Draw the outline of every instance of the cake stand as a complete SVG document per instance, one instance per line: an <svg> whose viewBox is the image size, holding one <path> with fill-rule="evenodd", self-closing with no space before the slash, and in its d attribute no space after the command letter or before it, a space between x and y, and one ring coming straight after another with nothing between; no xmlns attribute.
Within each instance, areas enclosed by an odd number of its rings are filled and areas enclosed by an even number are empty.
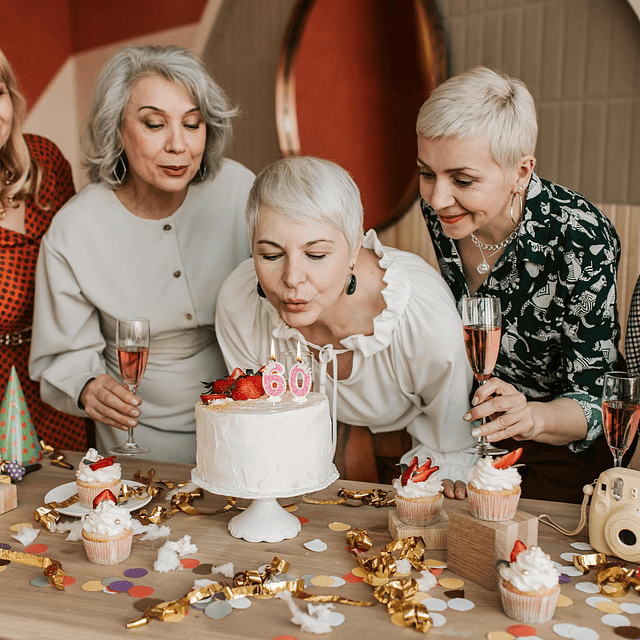
<svg viewBox="0 0 640 640"><path fill-rule="evenodd" d="M232 518L227 526L232 536L251 542L278 542L296 537L301 529L301 524L298 518L289 513L278 503L277 498L285 498L292 497L321 490L333 483L339 476L336 466L332 464L332 471L326 479L314 486L298 488L289 492L283 491L276 495L266 492L258 494L251 492L226 489L212 485L201 478L196 467L192 471L191 478L193 483L207 491L216 495L231 496L253 500L250 506L240 514Z"/></svg>

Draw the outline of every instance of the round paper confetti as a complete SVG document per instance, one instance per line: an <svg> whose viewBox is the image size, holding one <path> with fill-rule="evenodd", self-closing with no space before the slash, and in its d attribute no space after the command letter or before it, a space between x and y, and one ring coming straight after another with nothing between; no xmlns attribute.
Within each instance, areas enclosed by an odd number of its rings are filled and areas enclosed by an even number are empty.
<svg viewBox="0 0 640 640"><path fill-rule="evenodd" d="M185 569L193 569L199 565L200 561L195 558L181 558L180 561L182 565Z"/></svg>
<svg viewBox="0 0 640 640"><path fill-rule="evenodd" d="M133 603L133 608L138 611L144 612L150 607L155 606L163 602L163 600L158 598L143 598L141 599L136 599Z"/></svg>
<svg viewBox="0 0 640 640"><path fill-rule="evenodd" d="M11 549L11 545L6 543L0 543L0 549L9 550Z"/></svg>
<svg viewBox="0 0 640 640"><path fill-rule="evenodd" d="M443 625L447 623L446 622L446 618L442 615L438 613L430 613L430 616L432 620L434 629L436 627L444 626Z"/></svg>
<svg viewBox="0 0 640 640"><path fill-rule="evenodd" d="M48 547L46 544L33 544L24 548L24 552L30 554L41 554L47 551Z"/></svg>
<svg viewBox="0 0 640 640"><path fill-rule="evenodd" d="M51 584L45 576L38 576L30 581L30 585L37 587L47 587L52 586Z"/></svg>
<svg viewBox="0 0 640 640"><path fill-rule="evenodd" d="M352 574L358 577L364 578L367 574L367 573L362 567L358 566L351 570Z"/></svg>
<svg viewBox="0 0 640 640"><path fill-rule="evenodd" d="M422 601L425 606L430 613L433 611L442 611L447 609L447 604L445 601L438 598L432 597Z"/></svg>
<svg viewBox="0 0 640 640"><path fill-rule="evenodd" d="M389 578L383 577L374 576L370 578L369 583L373 586L379 586L387 584L389 582Z"/></svg>
<svg viewBox="0 0 640 640"><path fill-rule="evenodd" d="M305 524L309 523L309 519L305 517L300 516L296 516L299 520L301 524Z"/></svg>
<svg viewBox="0 0 640 640"><path fill-rule="evenodd" d="M592 551L593 547L588 543L584 542L574 542L569 545L573 548L580 551Z"/></svg>
<svg viewBox="0 0 640 640"><path fill-rule="evenodd" d="M228 601L220 601L216 600L208 605L204 610L205 615L210 618L216 619L220 619L225 617L232 613L233 609L231 605Z"/></svg>
<svg viewBox="0 0 640 640"><path fill-rule="evenodd" d="M614 614L618 614L623 612L618 603L611 601L600 601L595 604L595 608L604 613Z"/></svg>
<svg viewBox="0 0 640 640"><path fill-rule="evenodd" d="M554 632L561 637L570 638L573 631L578 628L576 625L568 623L559 623L561 624L556 624L552 627Z"/></svg>
<svg viewBox="0 0 640 640"><path fill-rule="evenodd" d="M424 600L432 597L430 594L417 591L413 596L411 601L416 602L418 603L423 601Z"/></svg>
<svg viewBox="0 0 640 640"><path fill-rule="evenodd" d="M621 610L625 613L630 614L636 614L640 613L640 605L635 603L622 602L619 606Z"/></svg>
<svg viewBox="0 0 640 640"><path fill-rule="evenodd" d="M560 554L561 559L562 559L573 564L573 559L576 554L568 552Z"/></svg>
<svg viewBox="0 0 640 640"><path fill-rule="evenodd" d="M67 575L63 577L63 584L66 588L67 587L71 586L76 583L77 579L74 577Z"/></svg>
<svg viewBox="0 0 640 640"><path fill-rule="evenodd" d="M0 566L4 568L9 564L11 563L11 561L6 559L0 559Z"/></svg>
<svg viewBox="0 0 640 640"><path fill-rule="evenodd" d="M561 608L570 606L574 604L574 602L572 599L561 593L562 594L559 594L556 606Z"/></svg>
<svg viewBox="0 0 640 640"><path fill-rule="evenodd" d="M456 578L443 578L439 580L440 587L441 586L448 589L458 589L462 588L465 584L463 580Z"/></svg>
<svg viewBox="0 0 640 640"><path fill-rule="evenodd" d="M447 563L446 562L435 559L427 559L423 561L425 565L430 568L441 568L443 569L447 567Z"/></svg>
<svg viewBox="0 0 640 640"><path fill-rule="evenodd" d="M334 582L333 577L325 575L317 575L310 580L311 584L315 586L324 587L329 587L333 586Z"/></svg>
<svg viewBox="0 0 640 640"><path fill-rule="evenodd" d="M138 578L143 577L148 574L147 570L143 568L131 568L124 571L124 575L129 578Z"/></svg>
<svg viewBox="0 0 640 640"><path fill-rule="evenodd" d="M588 605L595 608L597 603L600 602L611 602L611 600L610 599L603 596L591 596L587 598L586 597L585 601Z"/></svg>
<svg viewBox="0 0 640 640"><path fill-rule="evenodd" d="M451 599L456 598L463 598L465 597L465 593L464 589L458 589L454 590L444 591L444 595Z"/></svg>
<svg viewBox="0 0 640 640"><path fill-rule="evenodd" d="M615 614L608 614L601 617L601 622L606 625L613 627L626 626L630 626L631 624L630 620L623 615Z"/></svg>
<svg viewBox="0 0 640 640"><path fill-rule="evenodd" d="M135 585L128 590L128 595L134 598L142 598L152 596L155 590L151 587L142 585Z"/></svg>
<svg viewBox="0 0 640 640"><path fill-rule="evenodd" d="M108 586L104 586L103 588L103 592L112 595L118 595L120 592L113 590Z"/></svg>
<svg viewBox="0 0 640 640"><path fill-rule="evenodd" d="M346 584L346 580L338 576L330 576L333 578L334 582L332 586L333 588L337 588L345 585Z"/></svg>
<svg viewBox="0 0 640 640"><path fill-rule="evenodd" d="M584 593L593 593L591 594L599 593L599 587L595 583L587 582L579 582L574 584L575 588L580 591Z"/></svg>
<svg viewBox="0 0 640 640"><path fill-rule="evenodd" d="M111 578L106 578L101 581L101 582L103 586L107 586L112 582L113 582L117 581L121 579L120 577L109 577Z"/></svg>
<svg viewBox="0 0 640 640"><path fill-rule="evenodd" d="M471 601L467 599L463 598L453 598L447 602L448 607L456 611L468 611L474 608L475 604Z"/></svg>
<svg viewBox="0 0 640 640"><path fill-rule="evenodd" d="M393 624L400 627L404 627L404 614L401 612L397 612L391 616L391 620Z"/></svg>
<svg viewBox="0 0 640 640"><path fill-rule="evenodd" d="M568 576L575 577L580 576L580 577L584 576L583 571L573 566L563 566L560 568L560 572Z"/></svg>
<svg viewBox="0 0 640 640"><path fill-rule="evenodd" d="M5 571L7 567L6 568L6 564L2 564L4 565L0 565L0 572ZM9 564L9 562L6 563Z"/></svg>
<svg viewBox="0 0 640 640"><path fill-rule="evenodd" d="M124 580L118 580L106 585L113 591L122 592L126 592L130 589L135 586L132 582Z"/></svg>
<svg viewBox="0 0 640 640"><path fill-rule="evenodd" d="M345 523L339 522L333 522L328 525L328 528L334 531L345 531L350 529L351 527L350 525Z"/></svg>
<svg viewBox="0 0 640 640"><path fill-rule="evenodd" d="M212 563L202 563L192 569L193 573L199 575L210 575L213 567Z"/></svg>
<svg viewBox="0 0 640 640"><path fill-rule="evenodd" d="M567 584L571 582L571 578L567 575L563 573L559 575L559 583L562 584Z"/></svg>
<svg viewBox="0 0 640 640"><path fill-rule="evenodd" d="M289 636L279 636L272 639L273 640L298 640L298 638L297 637Z"/></svg>
<svg viewBox="0 0 640 640"><path fill-rule="evenodd" d="M99 581L95 580L93 581L89 581L81 585L82 590L90 592L95 591L103 591L103 584Z"/></svg>
<svg viewBox="0 0 640 640"><path fill-rule="evenodd" d="M10 530L16 532L20 529L18 528L24 527L33 528L33 525L29 523L18 523L9 527Z"/></svg>
<svg viewBox="0 0 640 640"><path fill-rule="evenodd" d="M344 623L345 617L342 613L335 611L331 611L327 617L329 624L333 627L339 626Z"/></svg>
<svg viewBox="0 0 640 640"><path fill-rule="evenodd" d="M599 634L594 630L590 628L584 627L576 627L572 632L571 638L574 640L599 640Z"/></svg>
<svg viewBox="0 0 640 640"><path fill-rule="evenodd" d="M342 578L345 582L354 583L358 583L363 581L363 578L359 576L354 575L354 573L349 573L342 576Z"/></svg>
<svg viewBox="0 0 640 640"><path fill-rule="evenodd" d="M531 626L523 624L516 624L518 625L513 625L507 628L507 632L511 634L516 637L522 637L531 636L536 634L536 629Z"/></svg>
<svg viewBox="0 0 640 640"><path fill-rule="evenodd" d="M316 538L308 542L304 543L304 547L311 551L318 552L322 552L327 549L327 545L321 540Z"/></svg>
<svg viewBox="0 0 640 640"><path fill-rule="evenodd" d="M614 633L619 636L625 638L632 640L637 640L640 636L640 628L633 626L627 626L625 627L618 627L614 628Z"/></svg>
<svg viewBox="0 0 640 640"><path fill-rule="evenodd" d="M208 597L191 604L191 607L197 610L203 610L215 599L212 597Z"/></svg>
<svg viewBox="0 0 640 640"><path fill-rule="evenodd" d="M503 631L492 631L487 634L487 640L515 640L515 636Z"/></svg>
<svg viewBox="0 0 640 640"><path fill-rule="evenodd" d="M230 601L230 603L233 609L248 609L251 605L251 599L247 597L241 597L239 598L235 598Z"/></svg>
<svg viewBox="0 0 640 640"><path fill-rule="evenodd" d="M315 574L306 574L300 577L305 580L305 588L309 588L313 586L311 581L315 576Z"/></svg>

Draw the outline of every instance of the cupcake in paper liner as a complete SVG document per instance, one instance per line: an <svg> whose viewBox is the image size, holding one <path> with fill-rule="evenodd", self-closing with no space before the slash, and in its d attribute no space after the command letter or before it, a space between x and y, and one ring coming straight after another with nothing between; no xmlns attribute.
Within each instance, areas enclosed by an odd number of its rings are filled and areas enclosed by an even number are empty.
<svg viewBox="0 0 640 640"><path fill-rule="evenodd" d="M128 510L115 504L116 499L109 491L110 497L99 502L94 510L82 516L82 536L85 550L87 557L93 564L110 565L121 563L129 557L131 550L133 535L133 523Z"/></svg>
<svg viewBox="0 0 640 640"><path fill-rule="evenodd" d="M91 448L87 452L83 459L80 463L76 472L76 482L79 502L84 508L92 509L94 498L106 489L111 490L116 496L120 493L121 465L114 461L115 455L104 459L96 450Z"/></svg>
<svg viewBox="0 0 640 640"><path fill-rule="evenodd" d="M439 466L433 466L430 457L422 466L418 466L418 459L416 455L411 463L404 471L401 477L394 480L393 485L395 492L395 500L398 516L403 523L416 527L424 527L434 523L438 519L443 503L442 482L437 479L434 474L438 470Z"/></svg>
<svg viewBox="0 0 640 640"><path fill-rule="evenodd" d="M542 551L538 546L533 546L527 549L521 541L517 541L511 554L511 562L501 565L499 569L500 579L499 588L504 612L509 617L524 624L539 624L552 620L560 591L558 571L547 554Z"/></svg>
<svg viewBox="0 0 640 640"><path fill-rule="evenodd" d="M467 480L467 491L469 508L472 516L481 520L490 521L504 521L513 519L516 513L521 493L521 477L517 470L512 465L518 460L522 453L521 447L497 459L486 457L481 458L469 472Z"/></svg>

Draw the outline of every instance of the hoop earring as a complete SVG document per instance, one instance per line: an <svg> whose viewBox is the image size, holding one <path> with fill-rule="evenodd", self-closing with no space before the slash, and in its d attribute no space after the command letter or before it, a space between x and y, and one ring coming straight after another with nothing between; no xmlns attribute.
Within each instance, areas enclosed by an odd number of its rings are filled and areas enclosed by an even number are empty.
<svg viewBox="0 0 640 640"><path fill-rule="evenodd" d="M204 181L207 172L207 168L203 161L202 163L201 161L197 174L200 179L200 180Z"/></svg>
<svg viewBox="0 0 640 640"><path fill-rule="evenodd" d="M513 224L516 226L517 222L514 218L513 209L513 205L516 195L519 197L520 202L519 207L519 211L522 211L523 205L523 200L521 195L519 191L516 191L512 196L512 198L510 208L510 218Z"/></svg>
<svg viewBox="0 0 640 640"><path fill-rule="evenodd" d="M347 283L346 291L346 295L350 296L354 294L356 290L357 286L357 282L356 277L352 272L349 276Z"/></svg>
<svg viewBox="0 0 640 640"><path fill-rule="evenodd" d="M266 295L262 287L260 282L258 280L256 290L257 288L257 294L262 298L266 298Z"/></svg>
<svg viewBox="0 0 640 640"><path fill-rule="evenodd" d="M122 185L127 173L127 166L123 158L122 152L118 157L114 170L113 174L115 180L118 185ZM121 175L118 174L118 170L121 164L122 168Z"/></svg>

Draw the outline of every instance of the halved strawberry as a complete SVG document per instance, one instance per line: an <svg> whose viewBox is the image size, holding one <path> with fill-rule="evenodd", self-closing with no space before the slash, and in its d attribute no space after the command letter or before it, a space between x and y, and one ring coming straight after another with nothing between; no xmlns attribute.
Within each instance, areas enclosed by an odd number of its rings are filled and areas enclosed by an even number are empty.
<svg viewBox="0 0 640 640"><path fill-rule="evenodd" d="M254 380L252 378L255 376L248 376L246 377L242 377L237 379L231 393L233 400L239 400L256 399L261 397L265 393L260 380L260 389L257 388Z"/></svg>
<svg viewBox="0 0 640 640"><path fill-rule="evenodd" d="M526 546L522 541L518 540L516 540L516 541L513 548L511 552L510 558L511 562L515 562L516 560L517 555L522 551L526 550Z"/></svg>
<svg viewBox="0 0 640 640"><path fill-rule="evenodd" d="M431 466L432 462L430 458L427 458L427 461L420 467L416 470L415 474L411 477L411 481L414 483L426 481L432 474L436 472L439 468L438 466Z"/></svg>
<svg viewBox="0 0 640 640"><path fill-rule="evenodd" d="M118 504L118 501L114 494L108 489L105 489L93 498L93 508L96 509L99 504L104 500L108 500L112 502L116 505Z"/></svg>
<svg viewBox="0 0 640 640"><path fill-rule="evenodd" d="M521 456L523 452L523 448L521 447L514 450L497 459L492 463L495 469L506 469L512 466Z"/></svg>
<svg viewBox="0 0 640 640"><path fill-rule="evenodd" d="M211 393L211 394L200 394L201 401L205 404L211 404L215 400L223 400L228 399L228 396L224 394Z"/></svg>
<svg viewBox="0 0 640 640"><path fill-rule="evenodd" d="M247 375L244 379L250 383L253 387L258 394L259 392L259 397L265 394L263 383L263 379L262 375L258 374L253 374L251 375Z"/></svg>
<svg viewBox="0 0 640 640"><path fill-rule="evenodd" d="M237 367L233 369L233 371L229 377L234 380L238 379L240 377L245 375L245 372L241 369Z"/></svg>
<svg viewBox="0 0 640 640"><path fill-rule="evenodd" d="M113 465L115 461L115 454L113 456L102 458L94 462L89 465L92 470L96 470Z"/></svg>
<svg viewBox="0 0 640 640"><path fill-rule="evenodd" d="M235 381L231 376L226 376L226 377L216 380L212 383L212 392L216 394L228 394Z"/></svg>
<svg viewBox="0 0 640 640"><path fill-rule="evenodd" d="M409 465L401 475L401 485L406 486L413 472L418 466L418 458L419 457L415 456Z"/></svg>

